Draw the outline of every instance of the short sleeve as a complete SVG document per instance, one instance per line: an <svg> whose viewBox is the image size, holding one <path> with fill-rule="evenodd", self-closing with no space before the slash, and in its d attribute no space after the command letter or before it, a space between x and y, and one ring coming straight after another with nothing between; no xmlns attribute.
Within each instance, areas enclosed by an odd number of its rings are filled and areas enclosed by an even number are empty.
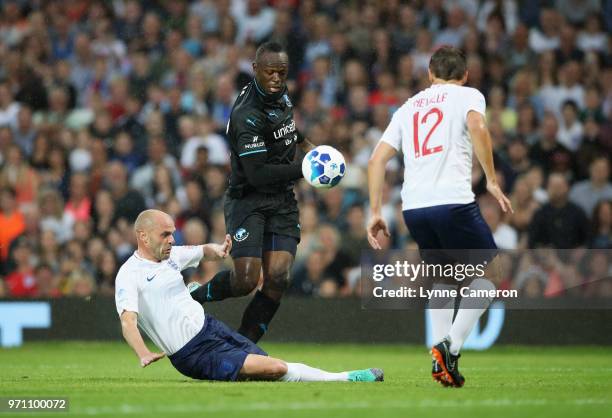
<svg viewBox="0 0 612 418"><path fill-rule="evenodd" d="M398 113L399 115L399 111L396 111L393 116L389 124L385 130L382 136L380 141L387 143L391 146L398 151L400 151L401 145L401 128Z"/></svg>
<svg viewBox="0 0 612 418"><path fill-rule="evenodd" d="M115 295L116 307L119 317L125 311L129 311L138 313L138 293L137 284L134 277L126 274L124 272L120 271L117 276L115 283Z"/></svg>
<svg viewBox="0 0 612 418"><path fill-rule="evenodd" d="M264 139L264 128L263 121L259 116L248 113L244 115L240 114L233 115L232 123L234 126L234 131L237 143L236 142L238 158L258 153L262 153L267 151Z"/></svg>
<svg viewBox="0 0 612 418"><path fill-rule="evenodd" d="M465 103L464 112L464 118L467 118L467 114L472 110L482 114L484 116L486 116L486 102L485 98L481 92L473 88L469 88L468 93L464 99L464 105Z"/></svg>
<svg viewBox="0 0 612 418"><path fill-rule="evenodd" d="M202 245L193 246L189 245L187 246L176 246L172 248L172 256L173 260L177 263L181 271L188 268L192 267L196 267L200 262L203 256L203 249Z"/></svg>

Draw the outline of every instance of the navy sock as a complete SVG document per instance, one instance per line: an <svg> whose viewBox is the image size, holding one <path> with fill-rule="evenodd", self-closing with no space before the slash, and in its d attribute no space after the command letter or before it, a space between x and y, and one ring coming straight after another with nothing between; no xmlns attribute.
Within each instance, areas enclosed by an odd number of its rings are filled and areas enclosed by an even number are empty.
<svg viewBox="0 0 612 418"><path fill-rule="evenodd" d="M230 279L231 275L231 270L225 270L217 273L211 281L197 289L191 293L192 298L200 303L223 300L232 296L231 283Z"/></svg>
<svg viewBox="0 0 612 418"><path fill-rule="evenodd" d="M242 322L238 332L255 343L257 343L259 340L267 330L269 324L274 316L280 305L280 303L269 297L259 290L258 290L253 298L245 310L242 318Z"/></svg>

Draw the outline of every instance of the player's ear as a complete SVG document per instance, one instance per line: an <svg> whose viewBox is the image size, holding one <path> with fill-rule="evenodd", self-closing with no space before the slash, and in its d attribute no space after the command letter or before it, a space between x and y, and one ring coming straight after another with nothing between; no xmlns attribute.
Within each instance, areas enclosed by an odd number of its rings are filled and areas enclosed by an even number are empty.
<svg viewBox="0 0 612 418"><path fill-rule="evenodd" d="M252 66L254 73L258 72L257 71L257 64L258 63L254 62L253 61Z"/></svg>
<svg viewBox="0 0 612 418"><path fill-rule="evenodd" d="M428 78L430 83L433 83L434 79L432 72L430 68L428 68Z"/></svg>
<svg viewBox="0 0 612 418"><path fill-rule="evenodd" d="M467 83L468 77L468 72L467 69L462 79L461 80L461 85L463 85Z"/></svg>

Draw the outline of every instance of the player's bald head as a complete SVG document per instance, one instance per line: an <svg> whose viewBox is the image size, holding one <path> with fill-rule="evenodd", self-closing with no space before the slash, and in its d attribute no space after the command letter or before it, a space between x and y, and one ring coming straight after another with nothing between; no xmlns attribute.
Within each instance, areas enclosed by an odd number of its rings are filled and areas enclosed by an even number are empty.
<svg viewBox="0 0 612 418"><path fill-rule="evenodd" d="M134 224L134 228L138 245L138 250L141 255L148 259L153 260L158 262L167 259L170 255L171 248L174 243L173 233L175 232L175 226L172 217L166 213L155 209L151 209L143 211L139 214Z"/></svg>
<svg viewBox="0 0 612 418"><path fill-rule="evenodd" d="M143 231L144 232L148 232L152 230L155 226L159 226L161 224L172 223L171 217L166 213L162 211L154 209L149 209L141 212L138 216L134 224L134 230L137 232Z"/></svg>

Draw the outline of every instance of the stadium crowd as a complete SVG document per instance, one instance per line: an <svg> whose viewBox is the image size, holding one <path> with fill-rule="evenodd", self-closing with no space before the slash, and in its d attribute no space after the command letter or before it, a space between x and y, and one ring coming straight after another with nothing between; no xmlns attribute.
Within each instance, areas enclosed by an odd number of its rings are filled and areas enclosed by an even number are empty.
<svg viewBox="0 0 612 418"><path fill-rule="evenodd" d="M222 202L229 171L228 148L224 131L235 96L251 77L255 47L272 38L287 46L290 62L289 86L298 126L314 144L329 144L341 150L348 161L347 175L340 186L323 193L300 181L296 189L300 204L302 237L293 274L292 293L326 297L358 295L360 252L368 247L364 226L367 215L367 161L395 109L413 94L426 87L429 56L438 45L448 44L463 48L468 56L469 84L485 94L499 180L514 204L515 214L504 214L485 192L482 172L475 163L472 180L479 204L500 248L519 250L542 247L576 249L573 257L541 256L541 269L518 271L505 285L535 296L582 295L612 296L609 279L597 287L584 285L591 277L610 276L612 233L610 158L612 151L612 72L609 34L612 27L612 1L422 0L407 1L269 0L200 0L188 1L2 0L0 19L0 297L44 297L113 295L116 270L135 248L131 225L138 213L149 206L162 209L177 219L177 244L221 242L225 233ZM385 248L414 248L401 217L399 194L402 172L399 159L389 164L383 211L393 230ZM221 266L205 262L192 275L201 282L211 277ZM556 274L569 264L576 266L574 275Z"/></svg>

